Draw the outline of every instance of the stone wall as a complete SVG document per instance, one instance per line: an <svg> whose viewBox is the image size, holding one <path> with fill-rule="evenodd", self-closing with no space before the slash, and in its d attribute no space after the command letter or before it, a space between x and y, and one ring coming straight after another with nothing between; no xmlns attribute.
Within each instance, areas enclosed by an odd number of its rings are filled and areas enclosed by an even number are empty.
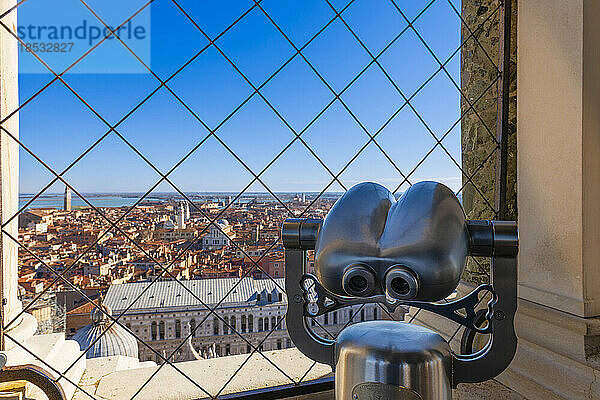
<svg viewBox="0 0 600 400"><path fill-rule="evenodd" d="M18 211L19 145L5 132L9 132L14 138L19 138L19 126L18 113L4 121L0 133L0 171L1 175L0 196L0 214L2 223L4 224ZM2 27L0 34L0 119L4 120L11 113L19 107L18 92L18 42ZM22 308L18 296L18 278L17 269L18 245L4 233L0 238L0 297L5 300L5 304L1 305L3 316L3 321L5 325L15 318ZM14 238L18 237L18 222L16 218L2 228ZM17 19L16 11L11 13L2 18L3 23L10 27L16 27ZM3 13L15 4L17 0L0 0L0 13ZM15 327L18 323L14 322L8 329Z"/></svg>
<svg viewBox="0 0 600 400"><path fill-rule="evenodd" d="M463 0L462 15L465 23L462 28L462 36L465 41L461 54L461 87L468 100L463 97L461 102L462 114L462 166L467 176L463 175L463 202L468 219L492 219L495 193L496 166L498 155L495 142L498 105L498 88L494 81L498 75L497 71L499 48L499 13L494 11L498 6L498 0ZM517 219L516 186L516 61L517 57L516 44L517 2L512 0L512 7L510 82L509 116L508 187L507 197L508 219ZM483 282L486 278L483 270L488 268L488 263L484 259L479 264L472 261L468 264L465 279L472 282ZM473 110L470 106L476 101Z"/></svg>

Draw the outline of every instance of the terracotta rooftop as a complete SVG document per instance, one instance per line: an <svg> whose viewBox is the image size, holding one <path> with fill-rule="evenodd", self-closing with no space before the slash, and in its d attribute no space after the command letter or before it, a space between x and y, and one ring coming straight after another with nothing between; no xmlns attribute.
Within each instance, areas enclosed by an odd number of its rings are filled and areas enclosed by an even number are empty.
<svg viewBox="0 0 600 400"><path fill-rule="evenodd" d="M93 301L93 302L86 301L86 303L71 310L66 313L70 315L77 314L88 314L96 307L93 305L98 305L99 300L98 298L94 300Z"/></svg>

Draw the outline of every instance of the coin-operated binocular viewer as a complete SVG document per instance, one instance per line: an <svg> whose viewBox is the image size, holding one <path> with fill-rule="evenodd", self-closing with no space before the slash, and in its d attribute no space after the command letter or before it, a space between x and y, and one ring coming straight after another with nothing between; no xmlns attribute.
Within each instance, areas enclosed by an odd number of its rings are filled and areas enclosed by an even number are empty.
<svg viewBox="0 0 600 400"><path fill-rule="evenodd" d="M467 221L458 199L449 188L437 182L422 182L412 186L397 201L390 191L376 183L364 183L354 186L337 201L325 219L287 219L283 226L288 304L286 321L291 339L301 352L313 360L330 365L335 372L336 400L388 399L393 400L446 400L452 397L451 389L459 383L480 382L496 376L510 364L516 350L517 340L514 330L514 315L516 311L516 294L518 237L516 223L503 221ZM472 354L454 354L445 340L436 332L416 325L393 321L370 321L354 324L342 330L335 341L323 338L312 330L307 318L319 316L345 306L377 302L392 312L401 305L424 309L450 319L466 327L469 331L489 335L489 341L482 349ZM446 300L458 286L468 255L491 257L491 284L480 286L459 300ZM306 273L307 250L315 250L315 275ZM484 314L475 311L484 292L492 293Z"/></svg>

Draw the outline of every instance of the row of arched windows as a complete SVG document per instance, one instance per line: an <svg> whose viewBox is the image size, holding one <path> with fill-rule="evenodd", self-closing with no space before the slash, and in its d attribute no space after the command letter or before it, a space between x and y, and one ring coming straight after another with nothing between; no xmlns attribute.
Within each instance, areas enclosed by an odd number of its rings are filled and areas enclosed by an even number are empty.
<svg viewBox="0 0 600 400"><path fill-rule="evenodd" d="M237 331L237 320L235 316L225 316L221 322L218 317L214 317L213 322L213 335L218 335L222 334L226 335ZM270 317L259 317L257 323L257 332L284 329L283 316L272 316ZM161 321L158 323L154 321L151 325L151 340L165 340L165 322ZM242 315L240 318L240 333L254 332L254 315ZM338 325L338 311L330 313L323 314L323 325ZM191 319L189 323L190 332L194 338L198 336L196 319ZM175 322L175 338L182 338L182 333L181 320L177 319ZM365 309L360 309L360 321L365 321ZM375 321L378 317L377 312L377 308L373 308L373 318ZM312 324L314 327L315 323L313 320Z"/></svg>
<svg viewBox="0 0 600 400"><path fill-rule="evenodd" d="M226 334L233 333L237 330L237 321L235 316L230 316L232 317L225 316L222 321L222 334L226 335ZM240 319L240 325L241 333L245 333L247 331L252 332L254 329L254 320L253 315L245 316L247 315L242 315ZM213 317L213 335L219 335L221 331L219 328L221 324L218 317Z"/></svg>
<svg viewBox="0 0 600 400"><path fill-rule="evenodd" d="M153 321L151 324L151 339L154 340L164 340L165 338L165 321L160 321L157 325L157 321Z"/></svg>
<svg viewBox="0 0 600 400"><path fill-rule="evenodd" d="M281 316L274 316L270 317L260 318L258 320L258 331L262 331L275 330L283 329L283 325L282 318ZM270 321L270 326L269 324Z"/></svg>
<svg viewBox="0 0 600 400"><path fill-rule="evenodd" d="M165 331L165 322L163 321L158 322L154 321L151 324L151 340L166 340ZM180 319L175 319L175 338L182 338L182 325ZM189 323L190 332L194 338L197 336L196 323L196 319L191 319Z"/></svg>
<svg viewBox="0 0 600 400"><path fill-rule="evenodd" d="M240 318L240 329L237 331L237 321L235 316L224 316L221 324L218 317L214 317L213 322L213 335L217 335L221 334L225 335L236 332L244 333L249 332L255 332L254 327L254 315L242 315ZM270 329L282 329L284 328L281 316L273 316L271 317L259 317L257 321L257 331L266 331ZM219 329L221 325L223 329Z"/></svg>

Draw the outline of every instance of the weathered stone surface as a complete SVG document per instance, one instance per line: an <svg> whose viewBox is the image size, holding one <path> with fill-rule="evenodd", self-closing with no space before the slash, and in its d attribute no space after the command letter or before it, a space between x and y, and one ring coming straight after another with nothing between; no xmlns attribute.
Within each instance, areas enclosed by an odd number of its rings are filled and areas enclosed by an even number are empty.
<svg viewBox="0 0 600 400"><path fill-rule="evenodd" d="M94 359L81 382L85 391L99 399L117 399L130 398L140 389L137 399L189 399L206 398L206 393L186 377L188 377L212 395L215 395L223 389L221 395L291 383L288 376L297 381L310 369L304 378L306 380L315 379L330 375L332 369L327 365L317 364L303 355L295 348L264 352L269 361L257 353L251 356L246 354L203 360L176 363L177 370L169 365L162 368L157 366L116 368L115 360L109 358L101 359ZM74 398L79 399L90 398L80 390ZM278 365L284 373L273 366ZM327 395L314 398L325 399ZM148 384L143 386L150 377ZM235 375L233 379L228 379Z"/></svg>
<svg viewBox="0 0 600 400"><path fill-rule="evenodd" d="M18 211L19 153L19 144L5 132L9 132L15 138L19 138L19 123L18 112L7 118L19 106L18 87L18 43L4 27L0 32L0 118L3 122L0 134L0 172L2 176L2 181L0 187L0 215L3 225L2 230L13 237L18 237L18 222L16 218L7 223L12 216ZM3 233L0 237L0 296L4 299L5 303L2 308L3 314L3 323L7 324L17 316L22 308L21 303L18 298L18 244ZM2 23L16 31L17 17L17 12L13 11L2 18ZM0 13L16 5L16 0L0 0ZM18 320L6 329L13 329Z"/></svg>
<svg viewBox="0 0 600 400"><path fill-rule="evenodd" d="M110 357L108 358L92 359L80 383L87 393L94 395L99 399L117 399L131 397L152 373L157 370L156 366L148 368L136 368L132 360L122 357ZM178 367L210 392L218 392L231 374L248 355L237 355L209 360L178 363ZM139 397L155 399L161 398L176 399L201 398L206 395L170 367L166 367L166 371L158 373L153 379L149 388L142 390ZM226 388L224 393L231 393L242 390L252 390L289 382L262 357L255 355L250 362L253 366L241 369L239 374ZM522 400L524 398L496 381L491 380L480 384L461 384L453 393L453 398L461 400L484 399ZM273 362L280 366L295 379L299 378L312 363L295 349L265 352ZM334 391L329 391L309 395L290 397L289 400L325 400L334 399ZM331 368L318 363L304 379L308 380L328 375ZM82 400L90 398L80 390L73 399Z"/></svg>
<svg viewBox="0 0 600 400"><path fill-rule="evenodd" d="M461 86L466 98L462 97L461 106L463 118L461 126L462 132L462 165L466 175L463 175L463 202L468 219L494 219L496 167L498 152L496 148L496 127L498 111L498 88L495 82L498 75L499 35L498 0L463 0L462 15L465 22L462 28L462 36L465 43L461 52ZM512 0L511 50L510 77L511 83L509 111L508 184L507 195L508 219L517 219L516 190L516 38L517 8L516 0ZM472 282L481 282L487 279L484 271L489 268L489 264L485 259L477 263L471 260L466 268L465 279Z"/></svg>
<svg viewBox="0 0 600 400"><path fill-rule="evenodd" d="M495 380L490 380L482 383L472 384L460 384L457 389L453 391L453 400L479 400L483 399L490 400L524 400L526 398L508 388Z"/></svg>

